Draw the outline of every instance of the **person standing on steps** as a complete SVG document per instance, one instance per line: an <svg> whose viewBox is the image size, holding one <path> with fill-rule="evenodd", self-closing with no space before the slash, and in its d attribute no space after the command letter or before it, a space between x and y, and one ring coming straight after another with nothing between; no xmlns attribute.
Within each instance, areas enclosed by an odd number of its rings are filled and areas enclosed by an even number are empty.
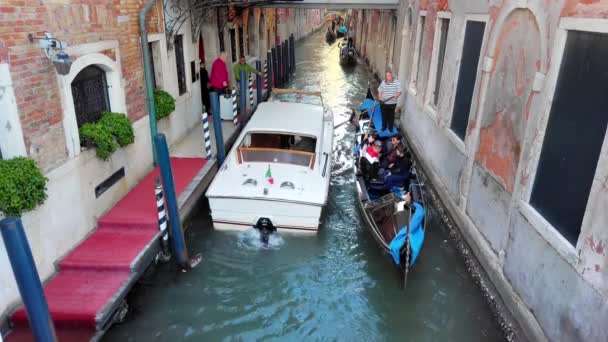
<svg viewBox="0 0 608 342"><path fill-rule="evenodd" d="M214 62L211 69L210 82L211 87L211 91L217 91L220 95L225 93L228 88L228 70L226 64L226 52L222 51L218 57Z"/></svg>
<svg viewBox="0 0 608 342"><path fill-rule="evenodd" d="M387 70L385 74L385 80L380 85L378 89L378 98L381 104L382 118L382 131L388 129L391 133L394 128L394 120L395 112L398 100L401 95L401 86L400 81L394 78L392 71Z"/></svg>

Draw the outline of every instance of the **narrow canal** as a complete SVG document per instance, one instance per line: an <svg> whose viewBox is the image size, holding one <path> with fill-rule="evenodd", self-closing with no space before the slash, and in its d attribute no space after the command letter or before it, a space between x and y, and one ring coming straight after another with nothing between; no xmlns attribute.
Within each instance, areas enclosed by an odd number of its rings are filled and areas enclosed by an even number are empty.
<svg viewBox="0 0 608 342"><path fill-rule="evenodd" d="M143 278L128 298L131 308L127 321L112 328L105 336L105 341L256 341L260 340L299 341L337 340L342 341L499 341L505 339L452 242L445 234L441 221L431 208L425 244L419 261L410 273L407 291L402 291L399 275L368 233L356 208L352 167L353 128L342 124L335 132L334 161L328 211L318 235L305 237L281 236L271 241L272 249L260 249L254 234L212 231L209 213L204 204L187 233L188 246L192 254L202 252L204 261L189 273L178 272L172 264L162 265L153 273ZM320 89L335 113L337 125L348 118L348 109L359 105L365 96L370 75L363 65L344 70L338 63L338 48L325 43L324 34L320 33L298 43L297 49L297 72L291 86L300 89Z"/></svg>

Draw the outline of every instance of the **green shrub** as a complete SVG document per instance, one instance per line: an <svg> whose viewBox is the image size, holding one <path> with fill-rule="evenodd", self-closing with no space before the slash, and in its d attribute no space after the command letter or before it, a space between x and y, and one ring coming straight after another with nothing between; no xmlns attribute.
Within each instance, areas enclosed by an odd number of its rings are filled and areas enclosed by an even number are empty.
<svg viewBox="0 0 608 342"><path fill-rule="evenodd" d="M32 210L43 203L47 197L46 190L46 184L48 180L42 173L35 161L28 158L21 157L18 157L7 160L0 160L0 211L8 216L21 216L22 213Z"/></svg>
<svg viewBox="0 0 608 342"><path fill-rule="evenodd" d="M110 129L111 133L115 136L119 146L124 147L134 142L134 132L132 123L126 114L118 113L104 112L102 117L98 123L106 126Z"/></svg>
<svg viewBox="0 0 608 342"><path fill-rule="evenodd" d="M154 92L154 96L156 111L156 119L159 120L170 115L175 109L175 99L168 93L160 89L156 89Z"/></svg>
<svg viewBox="0 0 608 342"><path fill-rule="evenodd" d="M99 122L97 123L88 123L83 125L80 129L80 136L82 140L91 139L96 146L96 155L103 160L108 160L111 155L117 148L117 143L110 127Z"/></svg>

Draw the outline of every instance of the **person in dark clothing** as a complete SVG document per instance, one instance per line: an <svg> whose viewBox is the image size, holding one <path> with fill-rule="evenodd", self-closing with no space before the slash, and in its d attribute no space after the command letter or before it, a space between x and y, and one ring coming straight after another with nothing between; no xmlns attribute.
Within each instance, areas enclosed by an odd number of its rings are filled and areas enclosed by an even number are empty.
<svg viewBox="0 0 608 342"><path fill-rule="evenodd" d="M399 147L397 150L395 162L388 165L387 179L387 183L390 188L394 187L405 188L409 188L410 169L411 171L412 162L409 154L405 153L402 147Z"/></svg>
<svg viewBox="0 0 608 342"><path fill-rule="evenodd" d="M401 147L402 149L400 136L396 135L396 136L391 137L390 143L387 144L386 148L385 157L382 161L381 166L385 169L389 169L391 164L393 164L397 161L398 157L398 151Z"/></svg>
<svg viewBox="0 0 608 342"><path fill-rule="evenodd" d="M211 85L210 84L210 80L209 75L205 67L205 66L204 62L201 62L200 69L201 94L202 98L202 102L207 112L211 111L210 106L210 99L209 94Z"/></svg>

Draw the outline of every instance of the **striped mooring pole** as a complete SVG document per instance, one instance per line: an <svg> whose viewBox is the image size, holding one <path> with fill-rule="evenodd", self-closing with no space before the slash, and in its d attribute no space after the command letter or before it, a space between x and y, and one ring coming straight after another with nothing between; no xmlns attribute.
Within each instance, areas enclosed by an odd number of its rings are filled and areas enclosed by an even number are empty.
<svg viewBox="0 0 608 342"><path fill-rule="evenodd" d="M206 153L206 157L209 161L212 157L212 149L211 144L210 129L208 119L208 114L206 109L205 109L202 114L202 119L204 138L204 144Z"/></svg>
<svg viewBox="0 0 608 342"><path fill-rule="evenodd" d="M264 62L263 73L263 89L267 89L268 65L268 60L267 58Z"/></svg>
<svg viewBox="0 0 608 342"><path fill-rule="evenodd" d="M249 82L248 86L249 92L249 101L251 110L253 110L254 106L254 101L253 82L253 76L251 72L249 75Z"/></svg>
<svg viewBox="0 0 608 342"><path fill-rule="evenodd" d="M161 251L162 249L161 259L166 262L170 257L169 240L169 236L167 226L167 217L166 213L163 193L163 189L159 178L157 177L155 178L156 184L155 189L156 199L158 218L159 230L161 234Z"/></svg>
<svg viewBox="0 0 608 342"><path fill-rule="evenodd" d="M238 125L238 112L237 97L237 93L236 88L233 87L231 94L232 105L233 111L233 123L234 125Z"/></svg>

